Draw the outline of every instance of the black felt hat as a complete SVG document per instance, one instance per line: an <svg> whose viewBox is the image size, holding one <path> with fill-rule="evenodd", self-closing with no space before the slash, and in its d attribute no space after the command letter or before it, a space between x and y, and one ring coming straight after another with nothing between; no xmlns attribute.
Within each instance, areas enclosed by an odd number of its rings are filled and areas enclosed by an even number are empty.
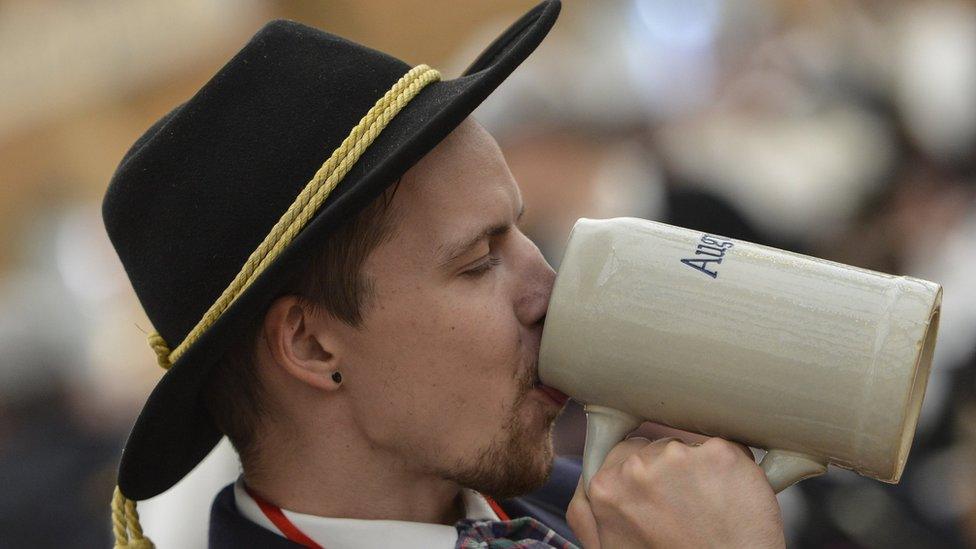
<svg viewBox="0 0 976 549"><path fill-rule="evenodd" d="M103 205L104 223L141 303L159 335L153 343L168 369L151 394L124 446L118 484L125 497L136 500L152 497L172 487L205 457L221 437L200 397L212 363L232 344L243 322L269 304L294 259L320 246L338 224L362 209L462 122L539 44L555 21L560 8L559 0L549 0L533 8L501 35L456 80L432 81L430 70L416 69L393 57L289 20L268 23L197 94L155 123L124 156L108 188ZM346 157L348 170L321 205L312 208L289 238L277 239L274 253L257 252L282 219L335 151L361 152ZM239 292L214 316L214 305L240 277L245 265L257 265ZM394 113L386 126L362 118L379 110L378 118ZM208 313L212 320L201 330L198 325ZM356 127L365 130L358 137L349 133Z"/></svg>

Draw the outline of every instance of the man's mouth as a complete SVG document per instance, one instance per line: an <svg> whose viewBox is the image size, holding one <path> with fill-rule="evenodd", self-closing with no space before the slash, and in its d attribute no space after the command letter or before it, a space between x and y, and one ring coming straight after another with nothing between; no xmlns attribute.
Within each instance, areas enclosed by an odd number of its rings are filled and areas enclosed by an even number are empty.
<svg viewBox="0 0 976 549"><path fill-rule="evenodd" d="M533 388L538 389L551 399L555 403L560 406L563 406L569 400L569 396L554 388L543 384L537 377Z"/></svg>
<svg viewBox="0 0 976 549"><path fill-rule="evenodd" d="M534 383L531 388L533 389L537 389L546 396L554 403L560 407L564 406L570 398L569 396L555 388L548 386L542 383L538 375L538 370L539 366L538 361L538 346L535 351L536 359L532 366L532 370L534 373ZM540 324L544 323L545 317L544 315L540 320Z"/></svg>

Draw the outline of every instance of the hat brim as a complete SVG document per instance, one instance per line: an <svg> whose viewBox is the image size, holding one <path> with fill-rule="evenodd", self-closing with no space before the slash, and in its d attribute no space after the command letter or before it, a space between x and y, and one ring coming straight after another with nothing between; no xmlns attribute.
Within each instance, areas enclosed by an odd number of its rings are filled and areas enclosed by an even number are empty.
<svg viewBox="0 0 976 549"><path fill-rule="evenodd" d="M207 456L222 436L207 412L201 394L213 363L236 341L233 336L256 311L261 311L269 304L294 258L310 253L342 221L368 204L451 132L511 74L541 42L554 23L560 9L559 0L551 0L539 4L519 19L486 48L460 78L431 83L398 114L370 146L323 207L283 253L233 304L209 330L172 365L151 393L133 428L122 454L118 482L121 490L129 499L142 500L160 494L176 484Z"/></svg>

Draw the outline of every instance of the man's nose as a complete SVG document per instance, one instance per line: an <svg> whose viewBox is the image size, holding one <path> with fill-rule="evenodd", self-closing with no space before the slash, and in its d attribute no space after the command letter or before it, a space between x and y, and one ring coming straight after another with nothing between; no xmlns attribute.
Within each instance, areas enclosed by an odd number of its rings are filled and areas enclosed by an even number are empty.
<svg viewBox="0 0 976 549"><path fill-rule="evenodd" d="M528 246L525 272L522 276L520 287L522 293L517 302L516 313L521 323L529 326L539 324L540 326L546 314L556 274L536 245L526 238Z"/></svg>

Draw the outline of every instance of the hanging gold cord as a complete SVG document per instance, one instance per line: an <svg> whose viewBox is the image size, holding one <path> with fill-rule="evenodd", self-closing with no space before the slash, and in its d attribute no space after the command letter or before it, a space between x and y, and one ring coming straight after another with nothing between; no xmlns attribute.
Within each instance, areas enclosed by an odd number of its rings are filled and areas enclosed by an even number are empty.
<svg viewBox="0 0 976 549"><path fill-rule="evenodd" d="M148 337L149 344L156 353L158 365L168 370L192 344L200 338L267 267L274 262L306 224L367 148L387 125L425 86L441 78L440 72L422 63L413 68L397 81L373 106L315 174L258 247L251 254L238 274L179 345L171 351L161 335L154 331ZM142 532L135 501L127 499L116 486L112 502L115 549L150 549L155 546Z"/></svg>
<svg viewBox="0 0 976 549"><path fill-rule="evenodd" d="M151 549L155 547L152 541L143 534L135 501L125 498L117 486L113 494L112 509L113 530L115 539L114 549Z"/></svg>

